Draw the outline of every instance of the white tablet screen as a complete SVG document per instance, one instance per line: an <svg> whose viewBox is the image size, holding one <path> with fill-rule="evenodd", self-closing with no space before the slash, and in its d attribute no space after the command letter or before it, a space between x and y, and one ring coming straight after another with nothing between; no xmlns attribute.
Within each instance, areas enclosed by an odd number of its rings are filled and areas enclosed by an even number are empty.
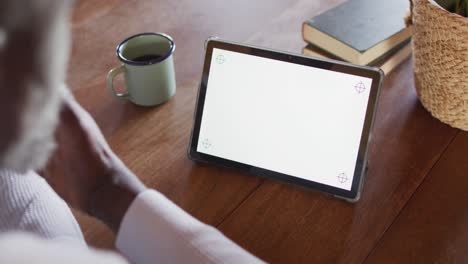
<svg viewBox="0 0 468 264"><path fill-rule="evenodd" d="M249 55L215 48L213 51L197 148L198 152L246 164L347 190L351 189L371 86L373 79Z"/></svg>

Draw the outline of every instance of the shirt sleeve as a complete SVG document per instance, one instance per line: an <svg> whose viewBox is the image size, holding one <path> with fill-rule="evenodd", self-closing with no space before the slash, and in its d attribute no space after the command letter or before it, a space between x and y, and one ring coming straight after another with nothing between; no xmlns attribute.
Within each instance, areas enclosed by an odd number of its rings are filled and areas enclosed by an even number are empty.
<svg viewBox="0 0 468 264"><path fill-rule="evenodd" d="M103 264L128 264L126 260L114 252L98 250L81 246L77 246L77 244L64 241L45 239L31 234L20 232L15 232L11 233L4 233L0 234L0 263L31 264L29 263L52 264L64 263L69 264L98 263Z"/></svg>
<svg viewBox="0 0 468 264"><path fill-rule="evenodd" d="M33 171L25 173L20 173L12 170L0 169L0 233L16 231L23 232L29 232L46 239L51 239L72 241L86 247L86 245L83 235L79 226L69 207L55 192L48 184L45 180Z"/></svg>
<svg viewBox="0 0 468 264"><path fill-rule="evenodd" d="M121 224L117 237L116 246L132 263L144 264L149 263L263 263L262 261L249 253L223 235L220 231L199 221L191 216L161 194L153 190L147 190L137 196L128 210Z"/></svg>

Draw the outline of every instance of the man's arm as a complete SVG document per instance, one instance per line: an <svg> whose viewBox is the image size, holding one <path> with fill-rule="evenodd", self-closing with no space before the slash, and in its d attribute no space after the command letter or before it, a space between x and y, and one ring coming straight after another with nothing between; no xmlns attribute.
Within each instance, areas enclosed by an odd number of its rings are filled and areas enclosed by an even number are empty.
<svg viewBox="0 0 468 264"><path fill-rule="evenodd" d="M57 135L58 148L45 171L45 177L55 189L64 199L77 208L103 221L117 233L117 248L134 263L257 263L261 261L234 243L213 227L204 224L192 217L157 191L147 189L141 182L123 163L111 150L93 119L72 97L68 96L62 113Z"/></svg>
<svg viewBox="0 0 468 264"><path fill-rule="evenodd" d="M243 249L223 235L220 231L195 219L160 193L153 190L149 190L140 194L133 203L124 217L117 236L116 246L132 263L234 263L264 263Z"/></svg>
<svg viewBox="0 0 468 264"><path fill-rule="evenodd" d="M129 170L110 148L94 120L74 99L70 93L64 93L64 105L60 114L59 125L55 134L57 146L46 167L41 173L58 194L73 207L101 220L116 233L123 217L132 202L138 194L146 190L146 186Z"/></svg>

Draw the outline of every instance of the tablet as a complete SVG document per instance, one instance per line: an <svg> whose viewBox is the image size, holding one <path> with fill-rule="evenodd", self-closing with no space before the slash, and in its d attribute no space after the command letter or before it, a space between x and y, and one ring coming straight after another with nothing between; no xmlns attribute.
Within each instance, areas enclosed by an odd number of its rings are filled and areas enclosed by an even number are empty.
<svg viewBox="0 0 468 264"><path fill-rule="evenodd" d="M257 175L311 188L353 201L358 200L367 163L367 153L376 106L383 77L382 71L377 68L359 66L337 61L309 57L215 39L209 39L206 44L205 60L195 113L194 124L189 149L189 158L196 161L235 168Z"/></svg>

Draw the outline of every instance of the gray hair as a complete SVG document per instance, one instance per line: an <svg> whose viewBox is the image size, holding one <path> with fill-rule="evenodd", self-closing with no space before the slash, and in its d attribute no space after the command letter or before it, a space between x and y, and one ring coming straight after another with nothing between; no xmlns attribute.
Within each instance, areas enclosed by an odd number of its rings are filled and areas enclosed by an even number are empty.
<svg viewBox="0 0 468 264"><path fill-rule="evenodd" d="M68 31L69 1L43 0L7 0L0 3L0 120L2 124L0 131L0 168L12 169L22 172L43 167L54 148L53 134L58 121L58 116L62 99L68 53Z"/></svg>

